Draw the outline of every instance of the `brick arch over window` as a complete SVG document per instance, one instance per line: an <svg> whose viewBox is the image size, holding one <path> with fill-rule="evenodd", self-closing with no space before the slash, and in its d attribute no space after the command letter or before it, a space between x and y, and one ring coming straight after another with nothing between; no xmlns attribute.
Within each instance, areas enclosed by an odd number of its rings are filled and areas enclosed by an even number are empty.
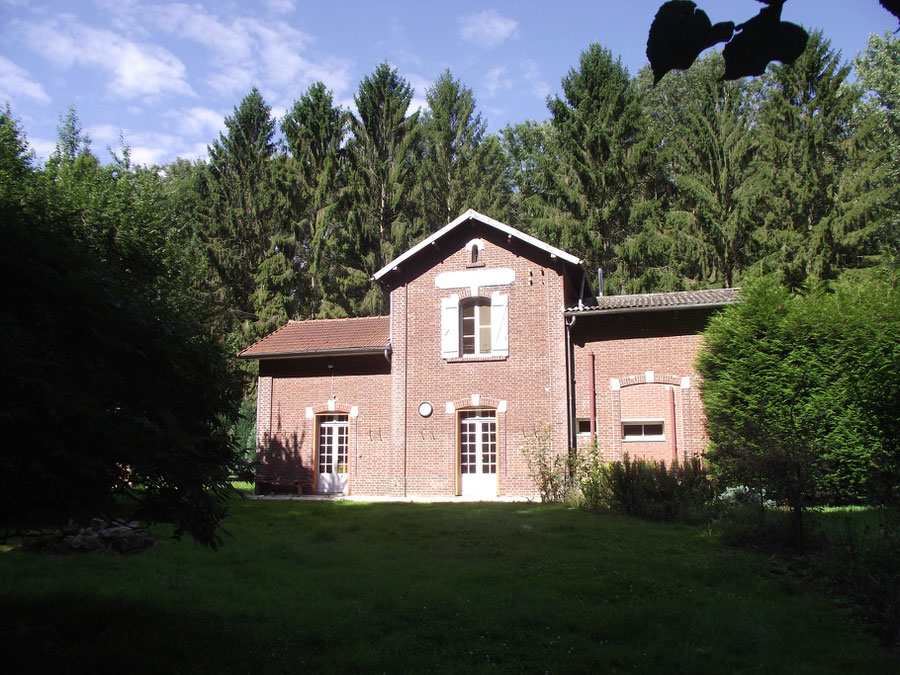
<svg viewBox="0 0 900 675"><path fill-rule="evenodd" d="M646 458L671 462L677 458L680 462L686 456L695 452L683 438L687 423L696 413L696 402L691 390L691 377L648 371L641 373L610 379L612 430L612 461L621 460L628 449L623 441L623 419L657 419L665 421L665 445L656 449ZM628 415L623 416L623 389L629 389L629 398L638 393L634 387L648 387L652 395L647 403L646 414L640 412L640 405L633 402ZM632 457L640 457L643 453L634 454L642 445L629 444ZM666 403L660 400L664 394L657 387L668 390Z"/></svg>
<svg viewBox="0 0 900 675"><path fill-rule="evenodd" d="M500 400L495 398L477 395L478 397L478 403L473 403L473 397L458 399L452 402L453 410L459 410L469 408L485 408L496 409L500 408Z"/></svg>
<svg viewBox="0 0 900 675"><path fill-rule="evenodd" d="M351 407L343 404L340 405L336 404L331 408L328 403L313 406L312 409L314 414L332 413L339 414L345 414L349 415L351 411Z"/></svg>
<svg viewBox="0 0 900 675"><path fill-rule="evenodd" d="M685 378L670 374L656 373L652 371L648 371L644 373L617 378L619 387L626 387L641 384L662 384L678 386L682 386Z"/></svg>

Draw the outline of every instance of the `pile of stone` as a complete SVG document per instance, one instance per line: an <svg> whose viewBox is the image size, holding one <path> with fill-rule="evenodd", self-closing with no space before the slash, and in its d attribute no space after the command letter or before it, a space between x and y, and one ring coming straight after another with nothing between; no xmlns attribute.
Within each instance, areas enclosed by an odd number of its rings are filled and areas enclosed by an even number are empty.
<svg viewBox="0 0 900 675"><path fill-rule="evenodd" d="M88 527L79 527L71 525L63 530L56 530L23 537L21 549L49 555L66 555L78 553L96 552L125 555L141 553L154 546L156 539L136 521L129 522L109 521L101 519L93 519Z"/></svg>

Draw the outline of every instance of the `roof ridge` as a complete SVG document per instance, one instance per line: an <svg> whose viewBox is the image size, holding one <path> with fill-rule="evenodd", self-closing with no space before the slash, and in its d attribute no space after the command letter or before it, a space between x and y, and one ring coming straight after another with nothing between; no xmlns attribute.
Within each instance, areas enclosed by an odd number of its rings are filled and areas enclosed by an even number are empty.
<svg viewBox="0 0 900 675"><path fill-rule="evenodd" d="M299 324L312 322L345 321L372 319L388 319L391 317L386 314L381 314L377 315L352 317L331 317L323 318L301 319L293 319L289 320L289 323L297 323Z"/></svg>

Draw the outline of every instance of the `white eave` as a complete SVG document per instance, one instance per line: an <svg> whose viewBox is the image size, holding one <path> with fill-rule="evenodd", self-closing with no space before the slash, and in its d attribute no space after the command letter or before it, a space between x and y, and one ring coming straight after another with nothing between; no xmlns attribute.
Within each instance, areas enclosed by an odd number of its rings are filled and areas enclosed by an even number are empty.
<svg viewBox="0 0 900 675"><path fill-rule="evenodd" d="M389 272L396 269L404 262L463 223L471 219L480 222L543 251L554 257L574 265L580 265L582 261L578 258L538 239L471 209L463 214L396 258L374 274L373 279L378 281Z"/></svg>

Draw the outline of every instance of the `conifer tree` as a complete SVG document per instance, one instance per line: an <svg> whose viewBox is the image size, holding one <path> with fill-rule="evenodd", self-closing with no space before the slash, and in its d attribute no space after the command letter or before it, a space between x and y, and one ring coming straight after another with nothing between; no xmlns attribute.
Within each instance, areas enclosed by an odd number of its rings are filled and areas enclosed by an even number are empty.
<svg viewBox="0 0 900 675"><path fill-rule="evenodd" d="M334 105L332 95L321 82L315 82L295 103L281 123L290 154L282 188L288 196L291 217L296 224L303 266L307 277L299 311L302 317L328 317L346 313L337 300L339 295L338 279L346 274L336 262L336 234L343 225L342 191L347 183L345 141L349 116L347 112Z"/></svg>
<svg viewBox="0 0 900 675"><path fill-rule="evenodd" d="M486 136L486 125L477 109L473 93L446 70L425 93L429 108L422 118L422 133L423 155L421 165L423 184L424 213L430 231L434 231L452 220L468 208L473 208L500 219L504 218L505 193L498 145L495 138Z"/></svg>
<svg viewBox="0 0 900 675"><path fill-rule="evenodd" d="M282 222L283 211L275 180L276 165L275 122L260 92L254 87L225 120L226 131L209 148L209 189L210 209L206 231L212 261L226 293L226 300L236 320L243 323L242 333L258 337L294 314L291 291L296 283L293 260L296 250L296 238Z"/></svg>
<svg viewBox="0 0 900 675"><path fill-rule="evenodd" d="M425 233L424 221L416 215L415 200L417 163L420 155L418 111L410 114L409 109L413 94L410 84L385 62L360 83L355 99L358 115L351 118L352 137L349 148L352 159L351 208L348 213L347 227L340 243L343 263L351 272L343 281L341 290L350 314L372 314L386 312L387 304L383 292L371 283L371 276L388 262L408 248Z"/></svg>
<svg viewBox="0 0 900 675"><path fill-rule="evenodd" d="M872 123L876 145L886 151L888 167L883 178L888 195L885 213L885 228L882 234L883 247L896 264L900 261L900 38L893 34L887 33L881 36L874 34L870 35L866 50L858 55L855 61L857 81L863 90L863 99L856 112L856 124Z"/></svg>
<svg viewBox="0 0 900 675"><path fill-rule="evenodd" d="M850 71L820 33L813 33L803 54L793 65L773 67L763 80L762 100L757 121L759 147L751 179L746 184L751 211L756 216L754 242L765 269L779 271L787 284L796 287L811 275L823 279L833 278L843 269L867 265L866 257L876 252L870 247L883 229L886 198L882 180L887 164L875 147L872 124L853 124L853 113L860 100L860 90L846 81Z"/></svg>
<svg viewBox="0 0 900 675"><path fill-rule="evenodd" d="M560 221L565 217L553 186L555 176L559 176L564 169L561 163L554 128L550 123L527 120L520 123L509 125L500 131L499 138L504 155L504 176L510 200L509 210L511 220L540 237L544 229L554 233L558 229Z"/></svg>
<svg viewBox="0 0 900 675"><path fill-rule="evenodd" d="M603 267L614 288L624 283L616 250L629 232L630 211L637 173L636 164L639 160L642 125L640 104L626 69L609 51L597 44L593 44L581 54L578 69L572 69L562 82L563 98L555 97L548 102L559 150L560 163L549 176L551 199L560 203L570 222L560 223L554 238L552 231L545 233L552 241L586 260L589 267Z"/></svg>
<svg viewBox="0 0 900 675"><path fill-rule="evenodd" d="M723 67L721 56L713 52L687 71L671 74L656 86L651 86L651 72L641 73L642 96L649 120L649 131L659 152L657 167L659 176L645 205L636 215L635 232L627 238L622 254L628 265L630 283L636 286L633 290L659 291L703 287L733 286L748 263L748 246L751 230L744 185L753 155L752 129L748 112L752 102L747 82L721 82L720 77Z"/></svg>

